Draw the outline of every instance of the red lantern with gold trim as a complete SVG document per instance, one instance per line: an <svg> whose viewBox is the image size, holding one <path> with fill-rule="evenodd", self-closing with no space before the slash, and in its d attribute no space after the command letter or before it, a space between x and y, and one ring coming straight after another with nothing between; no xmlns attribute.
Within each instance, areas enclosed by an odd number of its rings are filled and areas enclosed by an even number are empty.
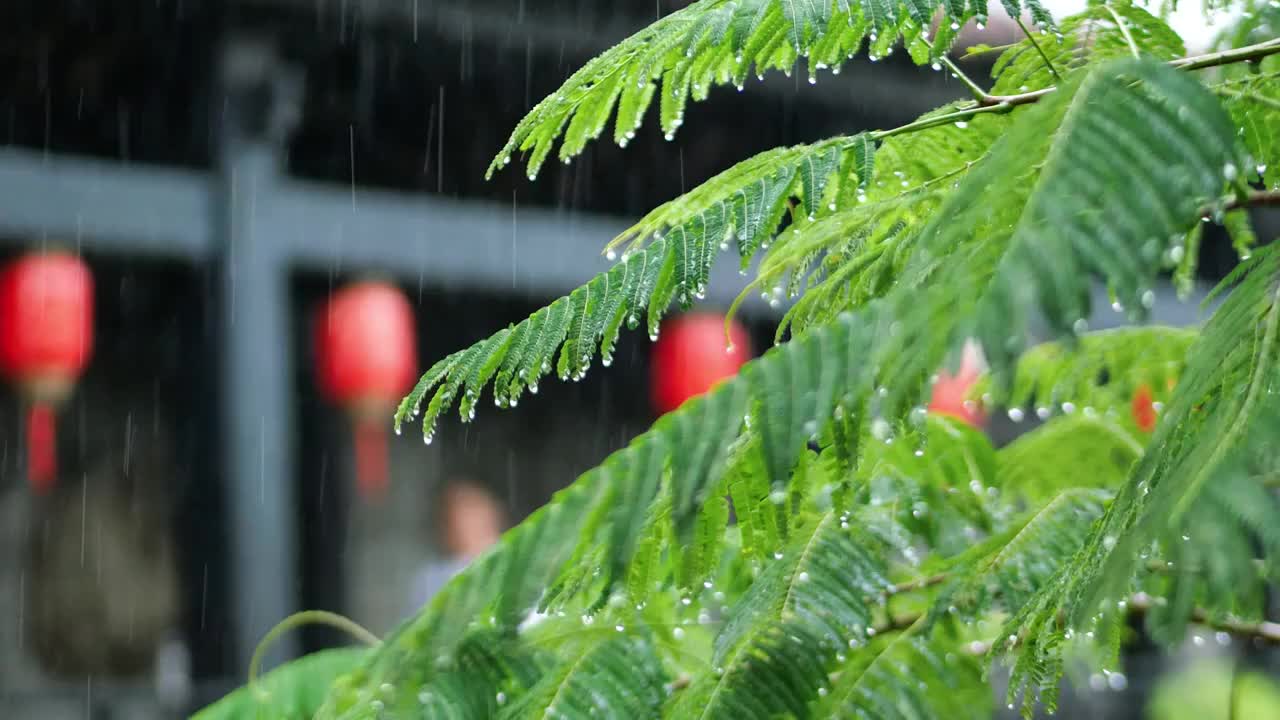
<svg viewBox="0 0 1280 720"><path fill-rule="evenodd" d="M30 253L10 263L0 273L0 370L19 385L27 408L28 478L34 490L42 494L52 488L56 477L56 408L70 396L76 382L86 366L93 350L93 283L90 271L80 258L68 252Z"/></svg>
<svg viewBox="0 0 1280 720"><path fill-rule="evenodd" d="M704 393L723 380L736 374L752 353L750 335L740 323L733 321L726 339L724 316L709 313L689 313L666 321L652 350L651 373L652 402L656 412L664 414L677 408L689 399Z"/></svg>
<svg viewBox="0 0 1280 720"><path fill-rule="evenodd" d="M410 303L401 291L388 283L370 281L352 284L336 292L320 310L315 324L315 345L319 386L325 397L348 410L355 427L355 446L357 481L362 496L368 500L382 499L388 482L386 429L396 406L415 381L418 365L414 316Z"/></svg>

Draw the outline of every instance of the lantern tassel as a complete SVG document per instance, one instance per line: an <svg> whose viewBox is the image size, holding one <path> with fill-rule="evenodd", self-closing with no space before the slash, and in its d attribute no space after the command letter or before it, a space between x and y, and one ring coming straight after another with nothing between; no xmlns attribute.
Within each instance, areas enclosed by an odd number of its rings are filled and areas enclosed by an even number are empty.
<svg viewBox="0 0 1280 720"><path fill-rule="evenodd" d="M53 407L44 403L36 402L29 408L27 421L28 478L33 489L40 494L46 494L53 487L56 474L56 418Z"/></svg>
<svg viewBox="0 0 1280 720"><path fill-rule="evenodd" d="M374 420L358 420L355 430L355 456L358 488L365 501L379 501L385 496L388 484L387 436L381 422Z"/></svg>

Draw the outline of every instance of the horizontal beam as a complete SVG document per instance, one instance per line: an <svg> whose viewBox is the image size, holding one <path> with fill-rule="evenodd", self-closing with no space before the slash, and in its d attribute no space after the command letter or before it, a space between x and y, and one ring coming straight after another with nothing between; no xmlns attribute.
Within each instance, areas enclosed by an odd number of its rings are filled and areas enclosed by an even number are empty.
<svg viewBox="0 0 1280 720"><path fill-rule="evenodd" d="M254 242L262 243L288 267L297 270L377 273L442 287L543 295L564 294L610 266L600 252L606 243L629 226L625 220L601 215L328 185L275 175L237 184L230 178L225 191L240 196L255 219ZM56 243L102 253L209 261L221 250L219 219L221 197L212 184L216 176L201 171L138 166L16 149L0 150L0 241L29 247ZM712 277L709 302L726 306L746 282L735 272L736 262L725 257ZM759 312L768 308L758 300L747 303L746 312Z"/></svg>
<svg viewBox="0 0 1280 720"><path fill-rule="evenodd" d="M453 200L380 191L361 191L287 180L272 195L270 204L260 204L259 231L274 242L295 268L315 271L374 272L446 287L545 295L565 293L611 267L601 249L629 225L619 218L533 207ZM737 262L726 257L714 270L708 300L726 307L747 282L736 273ZM757 299L746 310L755 313L767 307Z"/></svg>
<svg viewBox="0 0 1280 720"><path fill-rule="evenodd" d="M97 251L117 252L201 260L210 256L215 245L209 175L199 171L143 166L129 166L116 162L43 153L39 151L9 148L0 150L0 238L9 243L54 243Z"/></svg>

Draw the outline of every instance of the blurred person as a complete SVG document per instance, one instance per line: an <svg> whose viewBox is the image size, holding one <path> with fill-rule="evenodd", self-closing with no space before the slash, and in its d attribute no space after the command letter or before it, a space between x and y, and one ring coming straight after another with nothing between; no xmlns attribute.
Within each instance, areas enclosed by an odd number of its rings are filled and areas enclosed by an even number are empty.
<svg viewBox="0 0 1280 720"><path fill-rule="evenodd" d="M449 482L441 493L435 516L435 528L441 553L419 571L412 586L412 612L416 612L432 598L451 578L462 570L500 538L505 522L504 512L492 494L478 484L465 480Z"/></svg>

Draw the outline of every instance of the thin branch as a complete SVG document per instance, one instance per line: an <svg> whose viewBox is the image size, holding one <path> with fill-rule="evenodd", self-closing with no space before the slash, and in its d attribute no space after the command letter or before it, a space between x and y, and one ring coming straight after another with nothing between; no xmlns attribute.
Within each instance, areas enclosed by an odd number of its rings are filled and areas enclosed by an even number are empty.
<svg viewBox="0 0 1280 720"><path fill-rule="evenodd" d="M1055 91L1056 86L1013 95L985 95L968 106L947 114L918 120L896 128L873 132L871 137L876 140L927 129L950 123L965 122L971 118L984 114L1007 112L1016 106L1035 103L1045 96ZM1253 60L1280 53L1280 38L1241 48L1185 58L1169 62L1171 66L1186 70L1195 70Z"/></svg>
<svg viewBox="0 0 1280 720"><path fill-rule="evenodd" d="M1269 107L1273 109L1280 109L1280 101L1272 98L1249 91L1239 92L1220 87L1212 88L1215 93L1232 99L1241 100L1245 100Z"/></svg>
<svg viewBox="0 0 1280 720"><path fill-rule="evenodd" d="M1250 637L1274 644L1280 644L1280 623L1269 621L1253 623L1228 619L1222 620L1213 618L1203 609L1197 608L1192 611L1190 618L1192 622L1216 630L1227 632L1231 634ZM1131 613L1142 614L1152 609L1156 601L1147 593L1137 593L1128 600L1128 607Z"/></svg>
<svg viewBox="0 0 1280 720"><path fill-rule="evenodd" d="M1033 47L1040 56L1045 66L1048 71L1058 83L1062 83L1062 77L1058 72L1050 59L1036 40L1033 35L1025 25L1020 17L1016 17L1015 21Z"/></svg>
<svg viewBox="0 0 1280 720"><path fill-rule="evenodd" d="M978 101L971 107L942 115L921 119L898 128L870 133L873 140L880 140L897 135L910 133L952 123L963 123L976 116L984 114L1009 112L1016 104L1025 104L1037 101L1040 97L1052 91L1052 88L1032 93L1027 93L1023 96L1007 96L1011 99L1015 97L1021 98L1020 102L1002 102L991 105L984 105L982 101Z"/></svg>
<svg viewBox="0 0 1280 720"><path fill-rule="evenodd" d="M925 577L891 586L883 592L884 597L889 597L925 589L941 584L950 579L950 575L946 573L940 573L935 575Z"/></svg>
<svg viewBox="0 0 1280 720"><path fill-rule="evenodd" d="M1245 47L1174 60L1169 63L1174 67L1187 70L1193 70L1255 60L1280 52L1280 37Z"/></svg>
<svg viewBox="0 0 1280 720"><path fill-rule="evenodd" d="M963 72L944 52L937 59L938 63L944 66L970 90L976 100L980 101L989 95L986 91ZM933 47L932 43L927 39L922 39L926 46L932 51Z"/></svg>
<svg viewBox="0 0 1280 720"><path fill-rule="evenodd" d="M1221 211L1228 211L1252 207L1273 206L1280 206L1280 190L1266 190L1264 191L1253 191L1241 197L1234 197L1221 206ZM1213 209L1208 208L1201 212L1203 217L1211 217Z"/></svg>
<svg viewBox="0 0 1280 720"><path fill-rule="evenodd" d="M1128 45L1132 55L1135 59L1140 57L1140 53L1132 35L1129 29L1122 18L1108 2L1104 7L1112 17Z"/></svg>
<svg viewBox="0 0 1280 720"><path fill-rule="evenodd" d="M325 611L312 610L299 612L289 616L276 625L264 636L255 649L250 661L248 672L248 685L252 693L261 700L267 699L268 693L257 685L261 665L266 652L278 637L295 628L307 625L326 625L341 630L370 647L377 647L382 642L378 637L360 625L342 615Z"/></svg>
<svg viewBox="0 0 1280 720"><path fill-rule="evenodd" d="M1250 638L1267 643L1280 645L1280 623L1269 621L1263 621L1255 623L1228 619L1214 619L1208 612L1201 608L1194 608L1191 613L1189 619L1192 623L1233 635ZM1128 599L1126 605L1128 614L1132 616L1140 616L1151 610L1155 604L1155 600L1147 593L1137 593ZM964 651L972 655L984 655L991 651L997 641L977 641L966 644ZM1023 640L1019 638L1007 647L1012 647L1021 644Z"/></svg>
<svg viewBox="0 0 1280 720"><path fill-rule="evenodd" d="M990 95L966 75L949 57L943 55L939 57L939 62L943 65L958 79L967 86L976 99L981 101Z"/></svg>
<svg viewBox="0 0 1280 720"><path fill-rule="evenodd" d="M1213 220L1222 213L1255 207L1274 206L1280 206L1280 190L1264 190L1262 191L1252 191L1245 194L1221 199L1216 203L1203 206L1199 211L1199 217L1206 220Z"/></svg>

